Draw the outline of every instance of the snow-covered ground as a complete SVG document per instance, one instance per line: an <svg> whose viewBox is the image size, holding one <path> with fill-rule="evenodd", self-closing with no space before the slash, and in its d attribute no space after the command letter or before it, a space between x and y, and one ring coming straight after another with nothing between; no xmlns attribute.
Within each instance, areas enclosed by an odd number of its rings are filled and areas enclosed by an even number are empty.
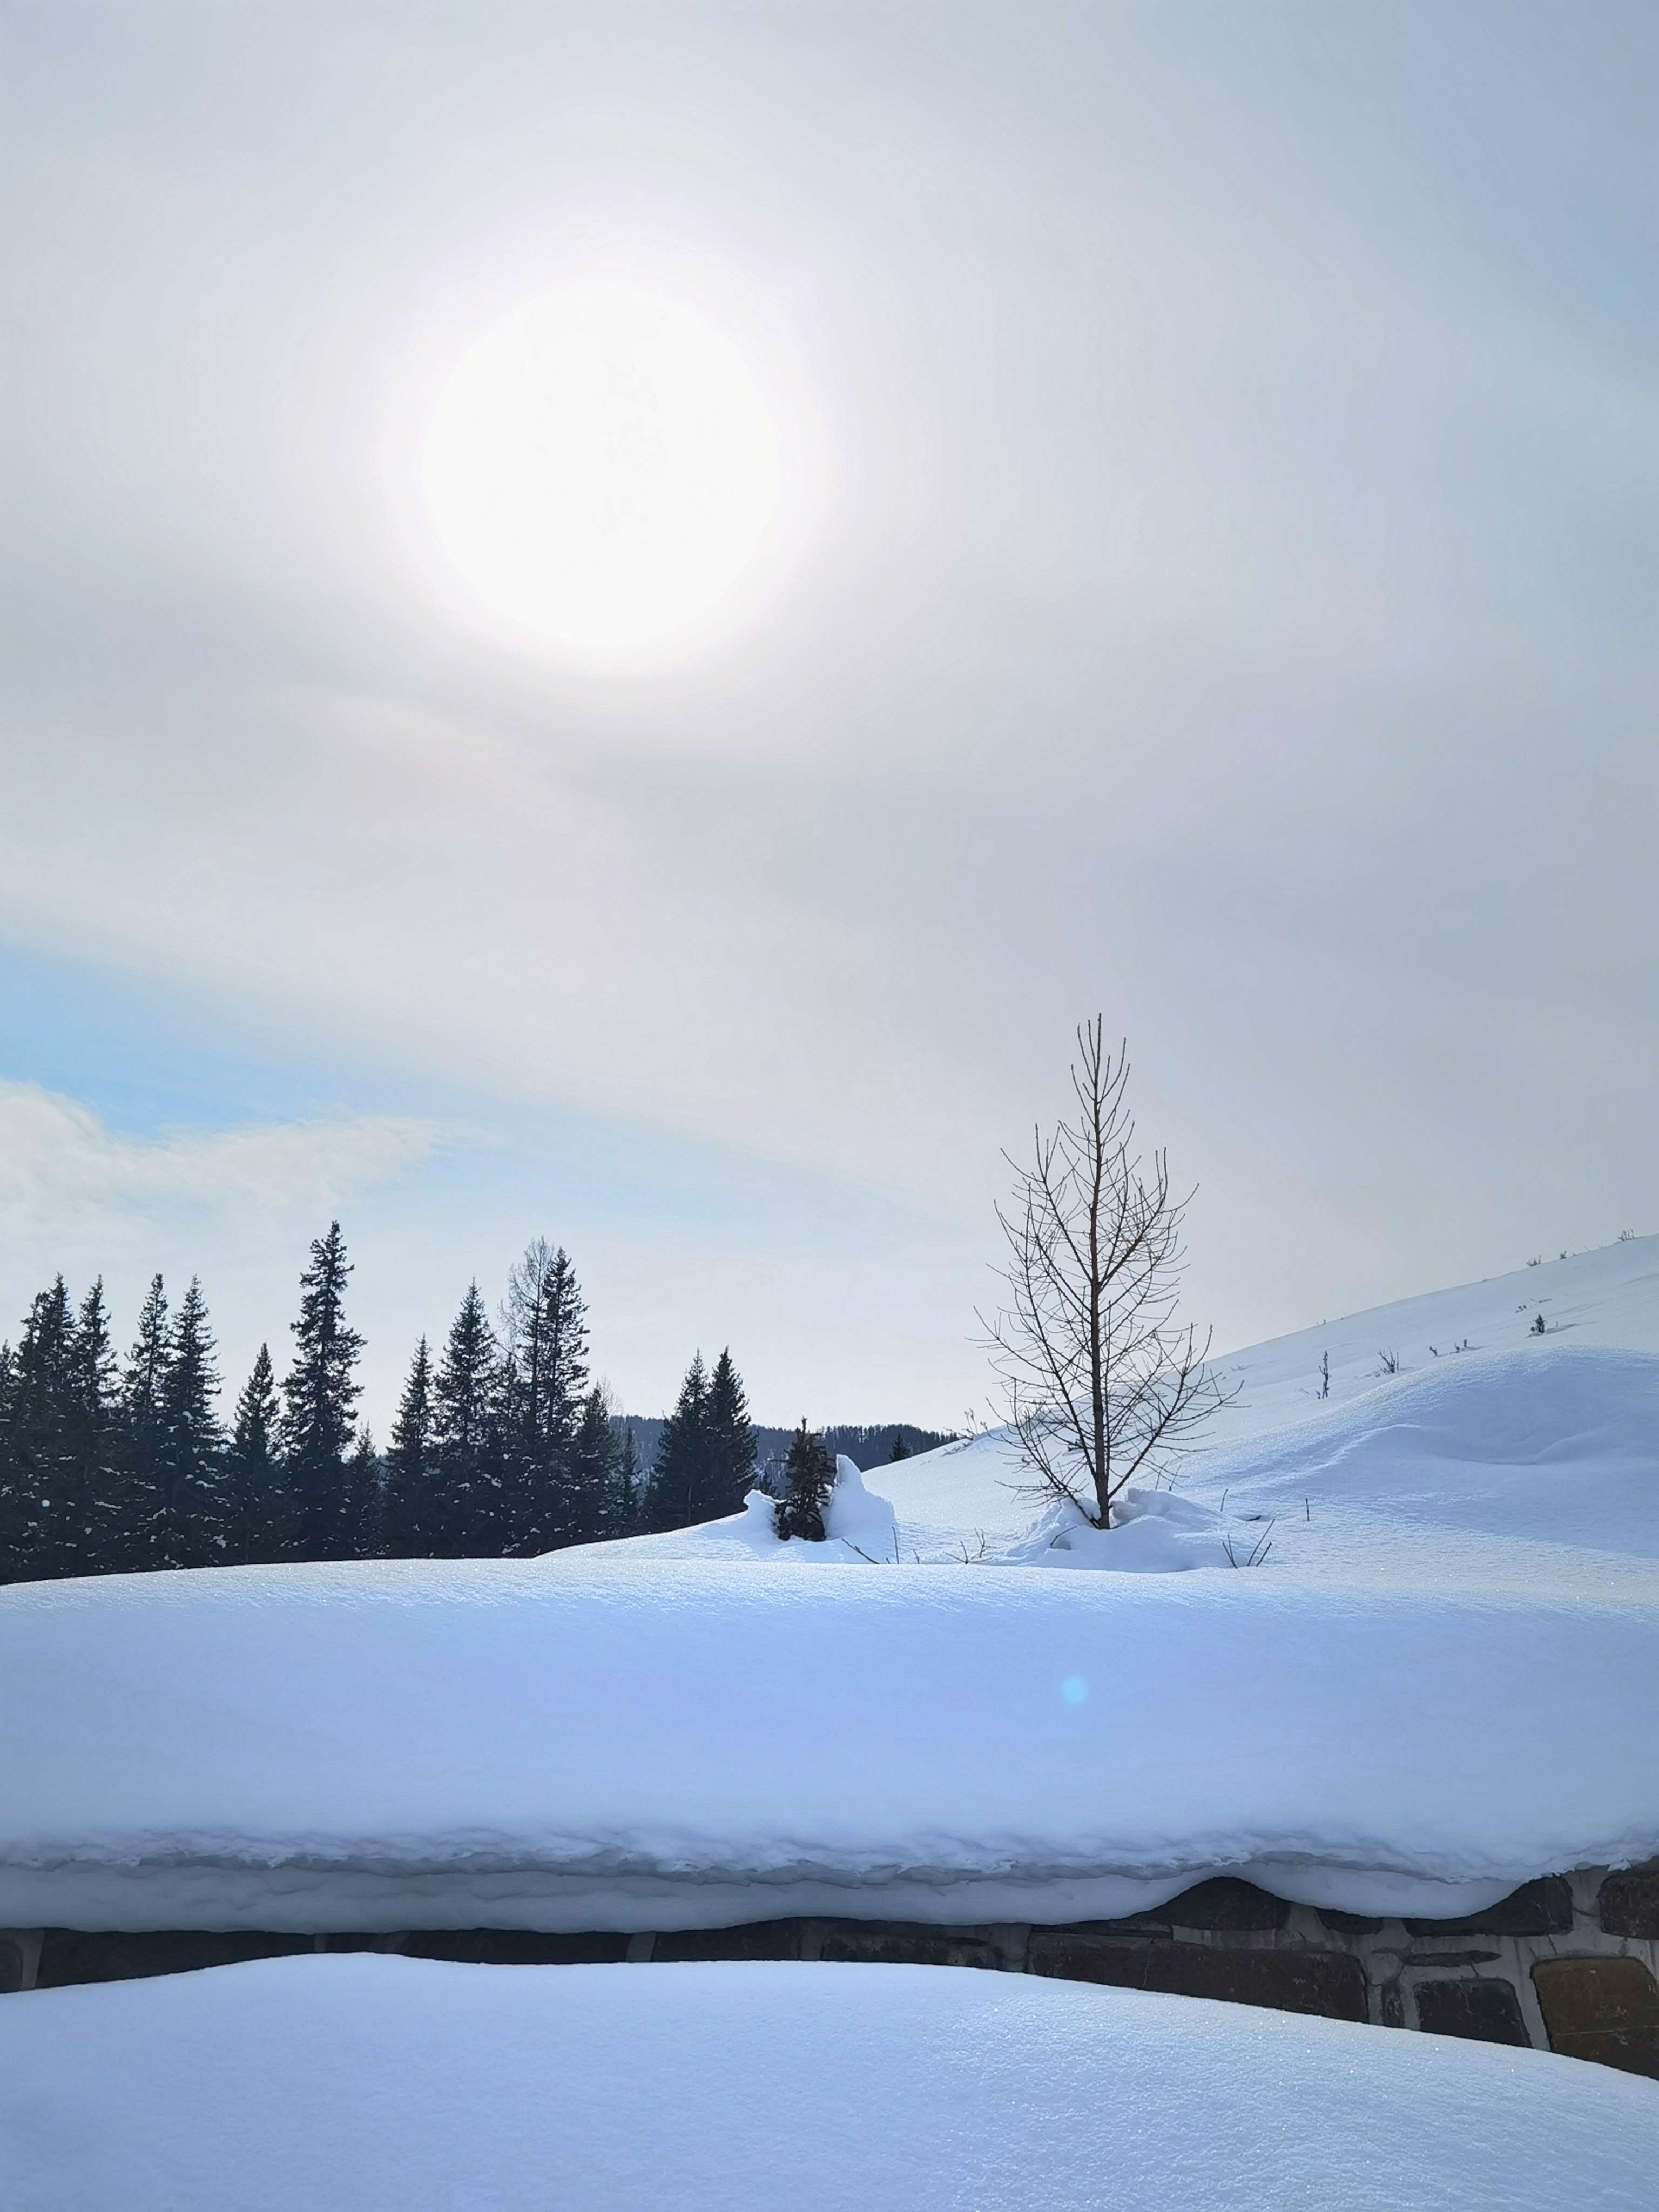
<svg viewBox="0 0 1659 2212"><path fill-rule="evenodd" d="M1651 2212L1659 2165L1659 2099L1650 2083L1570 2059L1191 2000L947 1969L788 1965L487 1968L361 1956L276 1960L150 1982L53 1991L0 2007L0 2142L12 2212L264 2212L349 2206L351 2212L634 2212L668 2204L696 2212Z"/></svg>
<svg viewBox="0 0 1659 2212"><path fill-rule="evenodd" d="M810 1911L966 1922L1109 1917L1158 1903L1210 1872L1238 1871L1304 1902L1435 1917L1474 1911L1535 1874L1659 1853L1659 1355L1615 1348L1620 1333L1652 1345L1659 1279L1650 1239L1237 1355L1241 1396L1176 1491L1145 1494L1122 1530L1038 1526L1006 1439L988 1437L893 1468L837 1494L830 1545L778 1545L764 1506L706 1529L511 1563L408 1563L242 1570L16 1587L0 1593L0 1925L369 1929L424 1924L659 1929ZM1404 1372L1379 1383L1376 1351L1398 1352ZM1540 1310L1561 1324L1534 1340L1524 1326ZM1328 1346L1331 1398L1312 1395Z"/></svg>

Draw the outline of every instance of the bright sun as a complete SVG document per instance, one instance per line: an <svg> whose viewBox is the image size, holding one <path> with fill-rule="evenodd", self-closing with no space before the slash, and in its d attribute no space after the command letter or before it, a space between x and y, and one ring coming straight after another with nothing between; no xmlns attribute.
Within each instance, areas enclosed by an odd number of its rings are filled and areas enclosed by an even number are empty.
<svg viewBox="0 0 1659 2212"><path fill-rule="evenodd" d="M527 302L489 330L464 354L441 387L427 428L422 460L424 498L444 560L479 618L514 642L574 666L635 667L701 641L752 579L779 507L784 474L775 414L740 352L726 337L677 300L619 283L585 282Z"/></svg>

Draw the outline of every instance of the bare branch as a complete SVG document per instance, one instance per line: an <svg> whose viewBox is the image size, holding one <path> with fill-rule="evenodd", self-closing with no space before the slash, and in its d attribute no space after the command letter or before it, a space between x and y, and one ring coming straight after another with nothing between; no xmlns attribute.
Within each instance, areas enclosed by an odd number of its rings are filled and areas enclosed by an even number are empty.
<svg viewBox="0 0 1659 2212"><path fill-rule="evenodd" d="M1008 1158L1015 1180L1011 1204L995 1209L1007 1261L996 1271L1010 1293L1007 1306L982 1328L1035 1493L1072 1499L1097 1527L1109 1526L1114 1502L1136 1477L1167 1478L1183 1444L1232 1394L1209 1367L1210 1337L1177 1322L1183 1218L1192 1194L1174 1197L1166 1153L1139 1156L1127 1099L1127 1048L1105 1048L1101 1017L1079 1026L1071 1079L1077 1118L1033 1133L1030 1165Z"/></svg>

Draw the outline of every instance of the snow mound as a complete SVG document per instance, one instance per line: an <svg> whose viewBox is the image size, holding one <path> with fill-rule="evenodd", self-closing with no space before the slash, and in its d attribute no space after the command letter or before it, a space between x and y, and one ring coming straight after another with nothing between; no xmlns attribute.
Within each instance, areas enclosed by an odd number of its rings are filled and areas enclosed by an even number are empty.
<svg viewBox="0 0 1659 2212"><path fill-rule="evenodd" d="M39 1993L0 2005L0 2134L13 2212L775 2212L904 2206L908 2212L1651 2212L1659 2157L1659 2100L1648 2082L1565 2058L1156 1995L933 1968L767 1965L493 1968L362 1956L284 1960L149 1982Z"/></svg>
<svg viewBox="0 0 1659 2212"><path fill-rule="evenodd" d="M783 1573L748 1560L661 1562L625 1546L585 1562L417 1562L236 1569L13 1586L0 1592L0 1926L356 1928L507 1924L553 1929L711 1926L797 1911L953 1922L1106 1917L1154 1905L1208 1873L1235 1869L1303 1902L1437 1917L1478 1909L1534 1875L1659 1852L1659 1607L1620 1597L1358 1588L1245 1572L1075 1574L981 1565ZM1174 1527L1152 1515L1119 1534Z"/></svg>

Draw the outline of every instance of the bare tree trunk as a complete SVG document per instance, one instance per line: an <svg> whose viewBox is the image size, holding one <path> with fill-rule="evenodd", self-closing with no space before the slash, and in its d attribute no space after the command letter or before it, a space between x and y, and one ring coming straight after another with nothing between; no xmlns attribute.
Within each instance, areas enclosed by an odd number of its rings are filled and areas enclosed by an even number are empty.
<svg viewBox="0 0 1659 2212"><path fill-rule="evenodd" d="M1012 1302L986 1329L1035 1492L1072 1499L1097 1527L1109 1526L1114 1503L1133 1482L1168 1473L1183 1443L1229 1395L1206 1365L1211 1340L1175 1319L1184 1257L1181 1231L1188 1199L1172 1197L1166 1156L1159 1150L1145 1163L1134 1152L1134 1121L1127 1106L1127 1050L1106 1050L1100 1017L1079 1029L1072 1080L1078 1115L1034 1136L1030 1165L1009 1160L1016 1178L1012 1205L997 1209L1009 1256L1001 1273Z"/></svg>

